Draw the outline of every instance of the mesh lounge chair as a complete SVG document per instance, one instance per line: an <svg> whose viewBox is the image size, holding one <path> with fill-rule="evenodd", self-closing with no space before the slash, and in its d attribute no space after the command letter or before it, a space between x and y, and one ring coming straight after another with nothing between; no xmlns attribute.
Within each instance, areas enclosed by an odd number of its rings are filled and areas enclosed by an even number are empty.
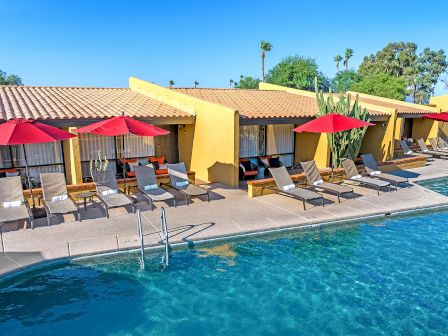
<svg viewBox="0 0 448 336"><path fill-rule="evenodd" d="M135 212L135 206L133 200L125 194L120 191L113 171L107 171L105 172L94 172L92 177L96 185L97 198L98 198L105 208L107 218L109 218L109 209L118 207L122 207L127 205L131 205L133 212Z"/></svg>
<svg viewBox="0 0 448 336"><path fill-rule="evenodd" d="M336 194L340 203L340 196L350 193L354 198L354 192L352 188L333 183L323 181L323 180L317 167L314 160L304 162L300 162L306 176L308 183L311 187L321 189L330 193Z"/></svg>
<svg viewBox="0 0 448 336"><path fill-rule="evenodd" d="M360 175L353 161L349 159L345 158L340 159L342 165L349 180L360 184L360 185L372 187L376 188L379 196L381 188L389 187L390 192L390 183L386 181L376 179L369 177L367 177Z"/></svg>
<svg viewBox="0 0 448 336"><path fill-rule="evenodd" d="M162 201L173 200L174 206L176 208L176 202L174 196L166 191L166 190L159 187L156 176L154 168L146 166L139 166L134 168L136 175L138 187L139 191L142 195L149 203L152 211L153 207L153 202Z"/></svg>
<svg viewBox="0 0 448 336"><path fill-rule="evenodd" d="M298 187L295 185L285 167L281 167L277 168L268 168L275 181L278 188L280 194L283 194L290 197L302 200L304 210L306 210L305 202L317 199L321 199L322 202L322 206L324 206L324 199L322 195L316 192L306 189Z"/></svg>
<svg viewBox="0 0 448 336"><path fill-rule="evenodd" d="M43 198L43 203L47 216L48 225L51 225L51 216L54 215L61 214L76 213L78 221L81 221L81 217L79 209L70 197L67 191L65 178L63 173L45 173L40 175Z"/></svg>
<svg viewBox="0 0 448 336"><path fill-rule="evenodd" d="M363 154L365 155L361 155L365 168L366 172L373 177L376 178L386 181L394 185L394 186L398 188L399 184L402 183L407 183L409 179L399 176L385 173L381 172L378 168L378 166L372 154Z"/></svg>
<svg viewBox="0 0 448 336"><path fill-rule="evenodd" d="M448 152L448 145L446 141L441 137L439 136L437 139L439 149L443 150L447 150Z"/></svg>
<svg viewBox="0 0 448 336"><path fill-rule="evenodd" d="M438 140L435 138L429 138L430 143L433 150L439 152L443 153L448 154L448 149L443 146L444 145L440 146ZM440 139L443 141L441 138Z"/></svg>
<svg viewBox="0 0 448 336"><path fill-rule="evenodd" d="M26 219L30 224L32 229L34 226L33 216L28 204L25 200L23 194L21 178L20 176L10 177L0 178L0 224Z"/></svg>
<svg viewBox="0 0 448 336"><path fill-rule="evenodd" d="M405 140L401 140L400 143L400 147L401 147L403 151L405 156L415 156L424 157L428 159L430 159L434 156L430 155L421 153L416 153L411 150Z"/></svg>
<svg viewBox="0 0 448 336"><path fill-rule="evenodd" d="M197 197L207 195L208 202L210 202L210 198L209 191L198 186L193 184L189 183L188 177L185 166L183 162L175 164L167 164L168 170L170 177L170 187L178 191L184 195L186 200L186 204L189 205L190 197Z"/></svg>
<svg viewBox="0 0 448 336"><path fill-rule="evenodd" d="M435 157L446 159L448 154L448 153L439 152L434 150L429 150L425 143L426 142L422 139L418 139L418 143L422 153Z"/></svg>

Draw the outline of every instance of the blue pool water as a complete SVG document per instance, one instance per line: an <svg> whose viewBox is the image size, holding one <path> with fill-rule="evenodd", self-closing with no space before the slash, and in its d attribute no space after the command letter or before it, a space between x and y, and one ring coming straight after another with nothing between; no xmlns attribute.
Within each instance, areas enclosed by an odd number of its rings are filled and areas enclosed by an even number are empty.
<svg viewBox="0 0 448 336"><path fill-rule="evenodd" d="M422 186L430 189L442 194L446 196L448 196L448 178L437 178L439 179L434 179L426 180L418 182L418 184Z"/></svg>
<svg viewBox="0 0 448 336"><path fill-rule="evenodd" d="M433 213L409 217L394 217L352 226L330 228L263 239L258 239L174 252L169 269L161 270L160 255L147 256L147 268L141 271L137 253L84 260L24 276L13 284L4 284L0 291L0 335L295 335L447 335L448 328L448 213Z"/></svg>

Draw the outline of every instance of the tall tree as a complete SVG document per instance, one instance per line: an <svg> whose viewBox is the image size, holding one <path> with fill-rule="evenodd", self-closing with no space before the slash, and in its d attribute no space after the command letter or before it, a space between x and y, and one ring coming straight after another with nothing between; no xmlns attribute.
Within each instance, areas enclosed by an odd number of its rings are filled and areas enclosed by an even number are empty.
<svg viewBox="0 0 448 336"><path fill-rule="evenodd" d="M349 70L347 71L338 72L334 78L333 78L331 87L333 91L343 93L352 89L353 84L360 82L362 78L357 72L352 70Z"/></svg>
<svg viewBox="0 0 448 336"><path fill-rule="evenodd" d="M353 50L349 48L347 48L345 52L344 64L346 68L346 72L347 70L348 72L349 60L353 55Z"/></svg>
<svg viewBox="0 0 448 336"><path fill-rule="evenodd" d="M399 100L403 100L406 96L407 92L407 84L405 79L401 75L400 77L394 76L384 73L377 73L363 77L360 81L355 83L351 86L351 90L357 92L369 94L377 96Z"/></svg>
<svg viewBox="0 0 448 336"><path fill-rule="evenodd" d="M335 63L336 62L337 73L339 73L340 69L340 63L342 60L342 56L338 54L338 56L337 54L334 58Z"/></svg>
<svg viewBox="0 0 448 336"><path fill-rule="evenodd" d="M284 58L267 73L266 80L269 83L305 90L315 91L315 79L317 76L318 90L328 91L329 86L329 80L319 71L318 66L315 60L311 58L307 58L295 55L297 56L291 56Z"/></svg>
<svg viewBox="0 0 448 336"><path fill-rule="evenodd" d="M18 76L14 74L9 74L9 75L5 72L1 70L0 71L0 85L16 85L20 86L23 85L22 79Z"/></svg>
<svg viewBox="0 0 448 336"><path fill-rule="evenodd" d="M236 83L235 81L235 88L246 89L258 89L260 81L260 79L249 76L244 76L242 75L241 74L239 83Z"/></svg>
<svg viewBox="0 0 448 336"><path fill-rule="evenodd" d="M423 103L427 102L440 76L446 71L447 67L446 56L443 50L436 51L426 48L419 54L417 54L417 45L412 42L396 42L388 44L374 55L365 57L359 69L360 74L364 76L373 74L384 73L392 76L403 77L407 83L408 93L414 102Z"/></svg>
<svg viewBox="0 0 448 336"><path fill-rule="evenodd" d="M172 80L169 80L169 86L170 88L174 86L175 84L176 83Z"/></svg>
<svg viewBox="0 0 448 336"><path fill-rule="evenodd" d="M266 41L262 40L260 45L261 49L262 67L262 80L264 83L265 79L265 61L266 53L272 50L273 46L271 43Z"/></svg>
<svg viewBox="0 0 448 336"><path fill-rule="evenodd" d="M447 68L446 56L443 50L433 51L426 47L418 57L415 63L414 69L414 73L410 75L409 83L410 85L410 93L414 102L421 103L428 102L431 95L434 91L436 85L441 74L445 72Z"/></svg>
<svg viewBox="0 0 448 336"><path fill-rule="evenodd" d="M199 85L199 82L198 81L194 81L194 86L196 89Z"/></svg>
<svg viewBox="0 0 448 336"><path fill-rule="evenodd" d="M229 86L232 87L234 83L234 81L235 80L231 79L229 81Z"/></svg>

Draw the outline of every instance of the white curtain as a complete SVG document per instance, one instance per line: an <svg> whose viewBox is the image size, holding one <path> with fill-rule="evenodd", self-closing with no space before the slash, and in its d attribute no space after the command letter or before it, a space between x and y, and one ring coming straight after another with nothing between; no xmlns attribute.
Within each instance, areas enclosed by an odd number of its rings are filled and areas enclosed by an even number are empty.
<svg viewBox="0 0 448 336"><path fill-rule="evenodd" d="M240 126L239 131L239 157L242 158L251 157L260 155L261 148L260 147L260 126L256 125L250 125L248 126Z"/></svg>
<svg viewBox="0 0 448 336"><path fill-rule="evenodd" d="M126 158L147 157L155 155L155 150L154 137L144 136L140 136L129 134L124 136L125 140L125 149L124 153Z"/></svg>
<svg viewBox="0 0 448 336"><path fill-rule="evenodd" d="M114 137L105 136L93 134L84 133L78 135L79 139L81 161L88 161L96 159L99 151L105 156L109 159L115 159L115 150Z"/></svg>
<svg viewBox="0 0 448 336"><path fill-rule="evenodd" d="M12 164L10 154L9 147L7 146L0 146L0 168L10 168Z"/></svg>
<svg viewBox="0 0 448 336"><path fill-rule="evenodd" d="M32 144L28 144L23 147L25 147L27 160L29 166L45 165L54 164L63 164L63 159L61 142L50 142L48 143ZM16 150L16 166L25 166L25 162L23 149L22 145L15 146Z"/></svg>
<svg viewBox="0 0 448 336"><path fill-rule="evenodd" d="M292 131L295 125L289 124L278 124L274 125L267 125L267 155L284 154L289 154L294 152L294 132Z"/></svg>

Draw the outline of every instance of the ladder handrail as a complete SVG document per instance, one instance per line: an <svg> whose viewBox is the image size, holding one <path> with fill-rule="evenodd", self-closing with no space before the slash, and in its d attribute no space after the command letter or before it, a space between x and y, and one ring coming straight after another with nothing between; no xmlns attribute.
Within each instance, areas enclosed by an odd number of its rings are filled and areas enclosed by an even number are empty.
<svg viewBox="0 0 448 336"><path fill-rule="evenodd" d="M143 229L141 221L141 212L138 208L136 213L137 215L137 221L138 231L140 239L141 244L140 248L141 254L141 260L142 265L143 269L145 265L144 256L144 238Z"/></svg>
<svg viewBox="0 0 448 336"><path fill-rule="evenodd" d="M165 265L166 267L169 266L169 236L166 218L166 212L164 207L162 207L161 210L161 224L163 236L162 239L164 241L165 249Z"/></svg>

